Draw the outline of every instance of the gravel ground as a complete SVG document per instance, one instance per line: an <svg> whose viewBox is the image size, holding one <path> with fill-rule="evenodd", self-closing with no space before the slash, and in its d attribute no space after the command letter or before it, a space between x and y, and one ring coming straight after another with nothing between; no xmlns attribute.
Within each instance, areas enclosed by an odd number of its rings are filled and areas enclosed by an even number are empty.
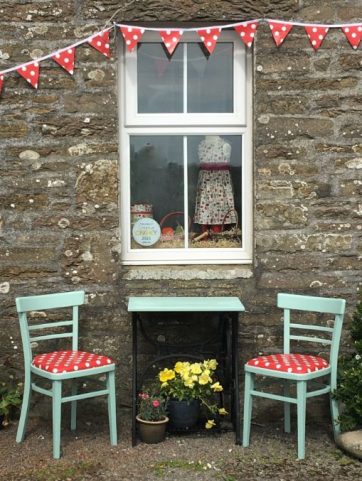
<svg viewBox="0 0 362 481"><path fill-rule="evenodd" d="M129 423L119 427L120 442L117 447L109 447L107 420L102 418L93 423L80 419L77 433L71 433L64 424L62 439L63 457L59 460L53 460L50 421L34 418L30 420L26 440L20 446L15 443L16 423L0 431L0 481L7 481L129 481L160 481L164 480L173 481L213 480L218 481L341 481L349 480L358 481L362 479L362 463L347 456L333 444L329 425L307 425L306 460L297 461L295 434L284 434L280 425L252 426L252 446L247 449L235 445L233 432L169 436L165 442L155 445L138 444L135 448L131 448ZM129 412L120 413L120 418L129 419Z"/></svg>

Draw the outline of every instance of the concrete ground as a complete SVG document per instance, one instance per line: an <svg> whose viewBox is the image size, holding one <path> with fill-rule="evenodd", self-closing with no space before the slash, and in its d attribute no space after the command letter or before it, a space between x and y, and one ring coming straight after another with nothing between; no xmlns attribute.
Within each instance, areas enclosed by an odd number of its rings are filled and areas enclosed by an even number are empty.
<svg viewBox="0 0 362 481"><path fill-rule="evenodd" d="M208 433L168 437L165 442L155 445L139 444L132 449L130 438L129 410L125 411L118 417L128 420L119 426L119 444L116 448L109 445L107 420L103 414L97 419L79 419L77 433L71 433L64 421L62 436L63 454L61 460L52 460L51 419L31 418L25 441L19 445L15 443L16 423L0 431L0 481L139 481L191 481L195 480L236 481L357 481L362 479L362 463L349 457L337 448L332 440L330 426L326 424L307 424L306 460L300 461L296 460L296 444L295 433L283 434L281 422L277 424L253 425L252 430L252 440L250 448L245 449L235 445L234 432Z"/></svg>

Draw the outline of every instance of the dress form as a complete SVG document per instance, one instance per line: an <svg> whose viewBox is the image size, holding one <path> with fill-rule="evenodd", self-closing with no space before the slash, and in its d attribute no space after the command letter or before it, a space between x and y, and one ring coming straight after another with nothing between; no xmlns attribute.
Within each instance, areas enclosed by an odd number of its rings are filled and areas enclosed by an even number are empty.
<svg viewBox="0 0 362 481"><path fill-rule="evenodd" d="M201 225L201 230L204 231L210 227L214 232L220 232L224 225L236 223L236 218L232 185L230 173L230 164L231 148L230 144L221 137L217 135L208 135L200 143L198 149L200 168L197 191L194 222Z"/></svg>

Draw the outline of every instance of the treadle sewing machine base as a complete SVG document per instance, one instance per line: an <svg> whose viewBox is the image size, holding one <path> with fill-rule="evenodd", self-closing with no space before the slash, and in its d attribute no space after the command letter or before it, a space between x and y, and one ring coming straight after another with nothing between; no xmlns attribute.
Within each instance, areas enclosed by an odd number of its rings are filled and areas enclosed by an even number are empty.
<svg viewBox="0 0 362 481"><path fill-rule="evenodd" d="M231 421L235 434L237 445L240 439L239 388L238 318L239 313L244 311L244 306L237 297L129 297L128 311L132 313L132 446L136 445L137 441L136 421L137 407L137 395L145 379L152 379L161 366L172 366L175 360L198 360L216 358L219 364L218 369L219 380L224 387L223 395L230 406ZM150 347L145 357L151 358L145 366L142 373L139 369L139 345L141 340ZM197 429L186 430L170 430L170 434L193 433L203 431L198 424ZM190 336L190 328L194 332L198 331L200 337L199 341L188 342L185 338ZM218 427L217 432L224 430L222 426L227 425L223 423Z"/></svg>

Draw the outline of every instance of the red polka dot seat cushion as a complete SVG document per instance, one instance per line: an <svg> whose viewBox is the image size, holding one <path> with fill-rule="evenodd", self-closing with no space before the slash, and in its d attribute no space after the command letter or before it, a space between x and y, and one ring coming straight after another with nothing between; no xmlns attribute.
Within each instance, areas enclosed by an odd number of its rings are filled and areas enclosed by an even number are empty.
<svg viewBox="0 0 362 481"><path fill-rule="evenodd" d="M100 367L114 364L113 360L106 356L87 352L67 350L69 351L56 351L38 355L32 360L32 365L40 369L53 373L64 373L77 371Z"/></svg>
<svg viewBox="0 0 362 481"><path fill-rule="evenodd" d="M329 367L329 363L323 358L311 355L293 354L275 354L271 355L257 357L247 361L247 365L259 368L285 372L296 374L303 374L315 372Z"/></svg>

